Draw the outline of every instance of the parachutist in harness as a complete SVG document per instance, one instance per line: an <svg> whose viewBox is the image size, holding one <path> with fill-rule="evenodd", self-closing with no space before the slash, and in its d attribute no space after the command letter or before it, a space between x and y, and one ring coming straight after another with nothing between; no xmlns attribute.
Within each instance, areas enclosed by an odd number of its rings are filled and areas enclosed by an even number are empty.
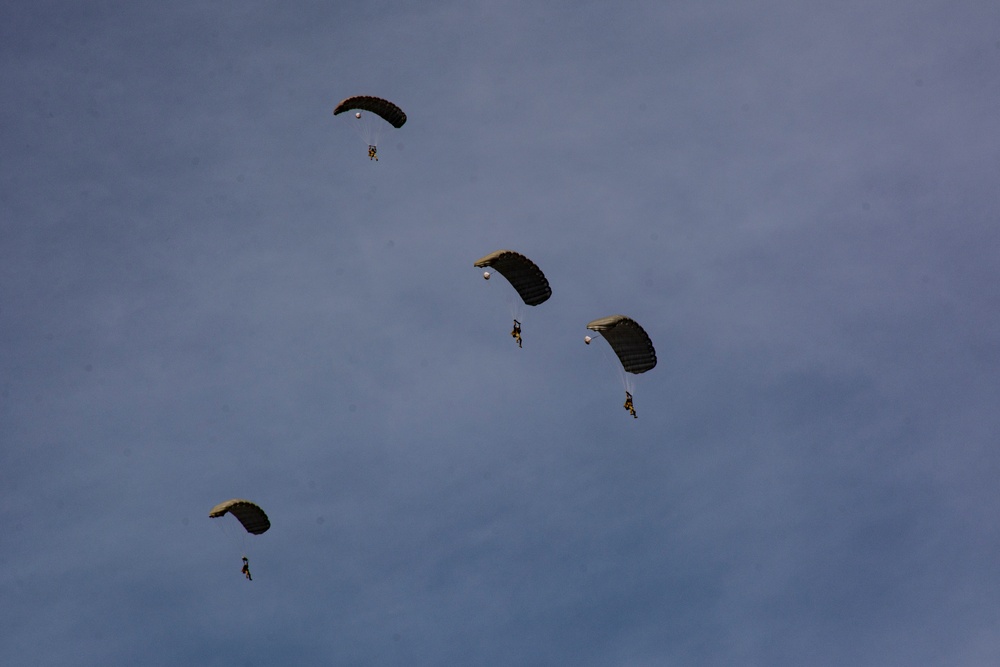
<svg viewBox="0 0 1000 667"><path fill-rule="evenodd" d="M626 399L624 404L624 408L629 411L632 417L637 419L637 415L633 405L632 395L626 390Z"/></svg>
<svg viewBox="0 0 1000 667"><path fill-rule="evenodd" d="M373 160L378 161L377 150L376 145L369 145L368 152L370 160L375 159Z"/></svg>
<svg viewBox="0 0 1000 667"><path fill-rule="evenodd" d="M515 319L511 335L517 342L520 349L522 347L521 330L520 322Z"/></svg>
<svg viewBox="0 0 1000 667"><path fill-rule="evenodd" d="M243 561L243 565L241 571L246 577L248 580L252 581L252 577L249 568L248 558L245 555L242 559Z"/></svg>

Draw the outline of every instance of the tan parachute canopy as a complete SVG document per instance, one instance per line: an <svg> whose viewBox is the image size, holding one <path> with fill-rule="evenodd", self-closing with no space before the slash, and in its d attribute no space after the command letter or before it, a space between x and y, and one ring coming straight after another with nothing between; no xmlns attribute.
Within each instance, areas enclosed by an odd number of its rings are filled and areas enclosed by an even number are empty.
<svg viewBox="0 0 1000 667"><path fill-rule="evenodd" d="M262 509L254 503L244 499L232 499L214 506L208 515L212 518L222 517L228 512L238 519L245 529L252 534L260 534L266 532L270 526L269 519Z"/></svg>
<svg viewBox="0 0 1000 667"><path fill-rule="evenodd" d="M403 126L407 119L406 114L395 104L387 100L372 96L352 96L339 103L332 113L335 115L355 109L371 112L379 116L398 129Z"/></svg>
<svg viewBox="0 0 1000 667"><path fill-rule="evenodd" d="M616 315L595 320L587 324L587 328L601 334L608 342L620 360L625 371L635 374L643 373L655 367L657 361L654 347L650 338L638 323L627 317L620 315Z"/></svg>
<svg viewBox="0 0 1000 667"><path fill-rule="evenodd" d="M506 278L518 293L526 305L535 306L545 302L551 295L552 291L546 278L538 266L522 254L509 250L498 250L476 261L474 266L481 268L492 267Z"/></svg>

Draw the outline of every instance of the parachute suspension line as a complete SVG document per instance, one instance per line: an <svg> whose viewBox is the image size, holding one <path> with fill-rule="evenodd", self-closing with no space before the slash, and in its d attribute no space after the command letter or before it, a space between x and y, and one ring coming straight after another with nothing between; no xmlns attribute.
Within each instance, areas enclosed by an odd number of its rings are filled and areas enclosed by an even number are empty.
<svg viewBox="0 0 1000 667"><path fill-rule="evenodd" d="M220 518L216 523L226 539L241 556L246 556L248 551L249 541L249 535L236 518L229 515Z"/></svg>
<svg viewBox="0 0 1000 667"><path fill-rule="evenodd" d="M368 143L368 136L369 132L368 127L368 122L364 114L360 114L352 124L353 130L358 137L363 142Z"/></svg>
<svg viewBox="0 0 1000 667"><path fill-rule="evenodd" d="M598 345L597 347L601 348L601 361L608 369L611 373L618 378L618 382L625 391L629 391L629 375L622 366L610 345Z"/></svg>
<svg viewBox="0 0 1000 667"><path fill-rule="evenodd" d="M634 395L637 376L625 371L616 354L609 344L597 345L601 350L602 363L609 369L612 374L617 376L624 392Z"/></svg>
<svg viewBox="0 0 1000 667"><path fill-rule="evenodd" d="M623 389L625 393L626 405L626 409L629 409L633 417L636 416L632 407L632 399L636 391L636 387L638 376L634 374L626 372L623 368L620 363L616 363L617 357L608 345L607 357L615 369L617 373Z"/></svg>
<svg viewBox="0 0 1000 667"><path fill-rule="evenodd" d="M508 286L505 292L505 298L509 314L512 319L523 323L526 310L524 303L520 297L513 288Z"/></svg>
<svg viewBox="0 0 1000 667"><path fill-rule="evenodd" d="M250 555L250 540L251 534L247 532L237 519L231 515L226 515L218 520L219 529L226 537L227 542L232 546L234 561L237 554L242 558L243 568L241 572L249 579L247 562ZM231 563L235 567L235 562Z"/></svg>
<svg viewBox="0 0 1000 667"><path fill-rule="evenodd" d="M358 112L360 115L354 120L353 125L355 132L364 144L368 146L370 151L378 146L384 122L374 114L367 112Z"/></svg>

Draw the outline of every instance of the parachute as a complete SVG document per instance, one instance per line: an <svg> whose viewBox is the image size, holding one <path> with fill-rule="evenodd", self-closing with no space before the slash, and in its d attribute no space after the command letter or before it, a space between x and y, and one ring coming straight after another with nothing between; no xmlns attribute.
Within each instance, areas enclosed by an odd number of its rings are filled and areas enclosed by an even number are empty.
<svg viewBox="0 0 1000 667"><path fill-rule="evenodd" d="M643 373L655 367L657 362L655 350L650 338L640 325L630 318L620 315L616 315L595 320L587 324L586 328L599 333L605 338L619 359L624 370L629 373L638 374Z"/></svg>
<svg viewBox="0 0 1000 667"><path fill-rule="evenodd" d="M339 103L333 111L334 115L353 110L367 111L376 114L396 128L401 128L407 119L406 115L400 107L387 100L372 96L352 96Z"/></svg>
<svg viewBox="0 0 1000 667"><path fill-rule="evenodd" d="M538 266L522 254L509 250L498 250L476 261L474 266L479 268L492 267L507 279L526 305L533 306L539 305L550 298L552 291L546 278ZM488 279L488 273L483 276Z"/></svg>
<svg viewBox="0 0 1000 667"><path fill-rule="evenodd" d="M516 341L519 348L522 347L521 324L523 317L521 303L530 306L536 306L549 299L552 292L548 282L539 267L522 254L509 250L498 250L476 261L473 265L480 268L492 267L506 278L517 294L518 299L511 294L507 295L508 308L513 320L511 335ZM484 279L489 280L491 274L487 271L483 275Z"/></svg>
<svg viewBox="0 0 1000 667"><path fill-rule="evenodd" d="M656 355L651 339L637 322L621 314L591 321L586 328L600 334L609 344L621 363L618 373L626 393L624 407L634 419L638 416L634 408L632 392L635 388L635 379L628 374L641 374L656 366ZM584 342L590 345L591 337L586 336Z"/></svg>
<svg viewBox="0 0 1000 667"><path fill-rule="evenodd" d="M214 506L208 516L212 518L222 517L227 513L231 514L240 522L247 532L256 535L266 532L270 527L270 521L262 509L254 503L244 499L232 499Z"/></svg>
<svg viewBox="0 0 1000 667"><path fill-rule="evenodd" d="M354 96L346 99L339 103L334 110L332 114L337 115L347 111L360 110L355 114L356 122L352 124L358 136L368 145L368 155L370 160L378 161L378 154L377 149L384 125L381 120L374 120L375 115L398 129L406 122L406 115L400 108L390 101L381 98L370 96ZM359 111L367 111L371 114L363 114Z"/></svg>

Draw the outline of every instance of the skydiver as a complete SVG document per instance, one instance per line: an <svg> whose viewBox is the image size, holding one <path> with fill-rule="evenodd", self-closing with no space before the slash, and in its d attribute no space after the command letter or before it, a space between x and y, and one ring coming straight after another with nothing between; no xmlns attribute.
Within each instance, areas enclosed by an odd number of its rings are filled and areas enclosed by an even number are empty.
<svg viewBox="0 0 1000 667"><path fill-rule="evenodd" d="M521 325L515 318L511 335L516 340L520 349L522 347L521 330Z"/></svg>
<svg viewBox="0 0 1000 667"><path fill-rule="evenodd" d="M242 556L243 564L241 571L246 577L248 581L252 581L252 577L249 569L248 558L246 556Z"/></svg>
<svg viewBox="0 0 1000 667"><path fill-rule="evenodd" d="M375 159L373 160L378 161L377 150L376 145L369 145L368 152L370 160Z"/></svg>
<svg viewBox="0 0 1000 667"><path fill-rule="evenodd" d="M630 392L626 391L626 400L624 404L624 408L628 410L633 418L637 418L637 415L633 405L632 396Z"/></svg>

